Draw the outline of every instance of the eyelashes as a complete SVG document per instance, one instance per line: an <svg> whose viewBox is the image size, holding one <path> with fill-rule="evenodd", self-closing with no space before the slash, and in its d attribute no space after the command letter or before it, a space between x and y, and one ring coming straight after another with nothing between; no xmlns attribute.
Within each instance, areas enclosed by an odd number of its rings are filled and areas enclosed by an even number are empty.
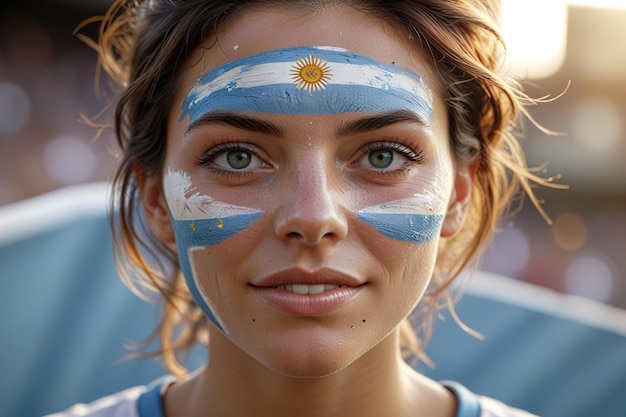
<svg viewBox="0 0 626 417"><path fill-rule="evenodd" d="M260 151L254 146L247 143L234 142L219 144L211 147L207 147L195 161L195 164L204 168L211 170L222 170L235 172L244 171L248 171L261 168L269 168L270 166L259 155Z"/></svg>
<svg viewBox="0 0 626 417"><path fill-rule="evenodd" d="M393 142L386 141L382 142L376 142L366 145L362 152L362 156L358 161L359 165L365 167L369 165L367 168L381 171L386 170L393 171L403 168L407 168L412 165L424 163L426 159L424 152L420 150L416 151L411 147L398 142Z"/></svg>
<svg viewBox="0 0 626 417"><path fill-rule="evenodd" d="M398 175L428 161L425 154L418 146L409 143L405 144L395 140L386 140L367 143L351 158L352 162L346 165L351 169L377 176ZM270 162L268 156L257 146L249 143L233 141L207 146L193 162L214 175L237 176L235 175L253 176L272 169L275 165Z"/></svg>

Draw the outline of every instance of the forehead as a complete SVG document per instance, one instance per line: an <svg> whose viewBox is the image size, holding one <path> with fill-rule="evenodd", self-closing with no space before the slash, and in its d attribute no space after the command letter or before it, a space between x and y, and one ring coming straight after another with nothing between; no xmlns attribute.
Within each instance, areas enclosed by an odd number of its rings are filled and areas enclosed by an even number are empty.
<svg viewBox="0 0 626 417"><path fill-rule="evenodd" d="M429 87L437 89L438 80L433 70L430 60L426 59L416 42L410 42L400 31L393 29L383 20L345 5L325 6L322 10L312 12L289 8L267 6L252 8L239 13L221 29L218 34L205 41L190 58L179 91L179 98L183 98L203 75L215 68L233 61L268 51L306 46L320 45L348 50L356 54L364 56L384 65L394 65L400 68L407 68L420 75Z"/></svg>

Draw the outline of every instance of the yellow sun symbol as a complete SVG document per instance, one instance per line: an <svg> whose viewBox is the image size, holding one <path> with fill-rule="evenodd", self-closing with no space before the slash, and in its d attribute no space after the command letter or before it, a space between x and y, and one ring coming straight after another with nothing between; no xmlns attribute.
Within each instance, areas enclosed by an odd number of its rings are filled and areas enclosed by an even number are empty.
<svg viewBox="0 0 626 417"><path fill-rule="evenodd" d="M324 89L331 77L330 68L327 62L310 54L308 57L299 59L291 70L292 77L298 88L303 89L307 89L311 93L319 89Z"/></svg>

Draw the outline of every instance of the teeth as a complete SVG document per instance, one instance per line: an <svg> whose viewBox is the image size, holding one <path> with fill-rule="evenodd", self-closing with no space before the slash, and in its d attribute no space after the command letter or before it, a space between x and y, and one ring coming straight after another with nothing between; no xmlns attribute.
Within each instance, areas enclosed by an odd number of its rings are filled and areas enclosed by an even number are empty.
<svg viewBox="0 0 626 417"><path fill-rule="evenodd" d="M292 291L295 293L304 295L309 294L309 290L312 286L301 284L293 284L292 287Z"/></svg>
<svg viewBox="0 0 626 417"><path fill-rule="evenodd" d="M339 288L341 287L337 285L327 284L317 284L313 285L301 284L292 284L288 285L281 285L276 288L288 291L303 295L309 295L320 294L324 292Z"/></svg>

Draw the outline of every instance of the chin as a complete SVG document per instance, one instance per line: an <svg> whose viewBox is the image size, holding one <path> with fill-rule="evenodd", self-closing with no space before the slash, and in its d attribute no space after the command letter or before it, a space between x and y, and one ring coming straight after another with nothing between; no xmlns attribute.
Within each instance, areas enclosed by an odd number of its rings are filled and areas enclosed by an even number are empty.
<svg viewBox="0 0 626 417"><path fill-rule="evenodd" d="M329 360L329 358L309 357L300 357L300 355L295 355L295 357L283 358L264 364L266 367L278 374L286 377L307 379L305 378L324 378L335 374L341 371L350 365L355 360Z"/></svg>
<svg viewBox="0 0 626 417"><path fill-rule="evenodd" d="M296 337L284 343L277 340L255 355L255 359L267 368L283 376L297 378L321 378L336 374L350 365L358 358L357 349L345 340L339 340L330 338L301 340L299 343Z"/></svg>

